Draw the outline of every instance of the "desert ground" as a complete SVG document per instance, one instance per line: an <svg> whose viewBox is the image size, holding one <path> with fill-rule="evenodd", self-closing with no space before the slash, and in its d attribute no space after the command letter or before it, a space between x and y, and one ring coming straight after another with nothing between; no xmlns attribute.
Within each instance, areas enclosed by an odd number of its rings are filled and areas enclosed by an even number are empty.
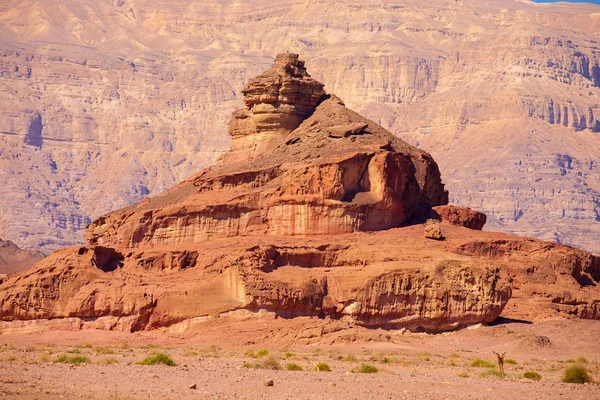
<svg viewBox="0 0 600 400"><path fill-rule="evenodd" d="M0 336L0 395L6 398L33 399L87 398L96 399L266 399L589 399L600 399L600 386L596 383L576 384L561 382L566 367L583 365L596 382L600 377L600 348L597 344L600 321L558 320L534 324L523 321L503 320L492 326L475 326L450 333L434 334L365 329L341 322L306 318L284 320L267 317L209 322L184 335L161 331L130 333L91 330L77 331L49 331L38 333ZM144 360L159 354L168 355L176 365L139 365ZM505 377L498 376L494 352L506 352ZM530 371L541 375L540 381L524 378L523 374ZM314 371L325 362L331 371Z"/></svg>

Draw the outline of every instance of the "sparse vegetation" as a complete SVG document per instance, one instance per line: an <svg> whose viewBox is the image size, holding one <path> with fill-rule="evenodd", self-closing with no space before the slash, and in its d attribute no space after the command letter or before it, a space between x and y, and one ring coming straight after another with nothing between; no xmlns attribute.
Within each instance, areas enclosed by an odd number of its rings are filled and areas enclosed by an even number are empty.
<svg viewBox="0 0 600 400"><path fill-rule="evenodd" d="M377 373L378 371L379 370L375 367L371 365L367 364L362 364L358 370L355 372L362 373Z"/></svg>
<svg viewBox="0 0 600 400"><path fill-rule="evenodd" d="M85 356L82 355L68 356L66 354L62 354L53 362L58 363L80 364L81 364L89 362L89 359Z"/></svg>
<svg viewBox="0 0 600 400"><path fill-rule="evenodd" d="M481 372L480 375L482 377L490 377L488 376L502 377L504 376L501 372L493 368L490 368L486 370Z"/></svg>
<svg viewBox="0 0 600 400"><path fill-rule="evenodd" d="M114 350L112 348L103 346L99 346L99 347L94 348L94 350L97 354L101 354L105 355L114 354Z"/></svg>
<svg viewBox="0 0 600 400"><path fill-rule="evenodd" d="M532 371L527 371L523 373L523 377L527 379L538 381L539 381L543 378L542 377L539 373Z"/></svg>
<svg viewBox="0 0 600 400"><path fill-rule="evenodd" d="M303 368L299 365L295 363L289 363L286 365L286 369L290 371L303 371Z"/></svg>
<svg viewBox="0 0 600 400"><path fill-rule="evenodd" d="M518 365L518 362L517 361L513 359L508 358L503 361L507 364Z"/></svg>
<svg viewBox="0 0 600 400"><path fill-rule="evenodd" d="M182 355L185 357L193 357L198 356L198 352L197 352L193 350L186 350Z"/></svg>
<svg viewBox="0 0 600 400"><path fill-rule="evenodd" d="M290 352L286 352L285 354L285 358L288 359L295 356L295 354Z"/></svg>
<svg viewBox="0 0 600 400"><path fill-rule="evenodd" d="M246 351L245 355L254 358L260 358L268 355L269 354L269 350L262 349L264 350L259 350L255 352L256 351L250 350Z"/></svg>
<svg viewBox="0 0 600 400"><path fill-rule="evenodd" d="M148 357L142 361L137 364L142 365L150 365L163 364L169 366L175 366L176 364L169 355L168 355L164 353L158 353L156 354Z"/></svg>
<svg viewBox="0 0 600 400"><path fill-rule="evenodd" d="M266 356L269 354L269 350L261 349L263 350L258 350L256 353L256 357L259 358Z"/></svg>
<svg viewBox="0 0 600 400"><path fill-rule="evenodd" d="M586 368L582 365L574 365L567 368L564 373L562 381L568 383L576 383L581 384L585 383L592 382L592 379L589 374Z"/></svg>
<svg viewBox="0 0 600 400"><path fill-rule="evenodd" d="M458 377L465 378L469 377L469 374L466 372L461 372L463 373L459 373L458 376Z"/></svg>
<svg viewBox="0 0 600 400"><path fill-rule="evenodd" d="M331 372L331 368L330 367L327 363L323 362L318 362L320 363L315 364L313 369L315 370L313 371L327 372Z"/></svg>
<svg viewBox="0 0 600 400"><path fill-rule="evenodd" d="M356 356L352 354L350 354L343 358L343 361L350 362L358 362L358 360Z"/></svg>
<svg viewBox="0 0 600 400"><path fill-rule="evenodd" d="M256 363L244 363L243 366L245 368L251 368L256 369L260 368L260 365Z"/></svg>
<svg viewBox="0 0 600 400"><path fill-rule="evenodd" d="M475 359L470 363L471 367L484 368L494 368L495 366L495 364L487 360L481 359Z"/></svg>
<svg viewBox="0 0 600 400"><path fill-rule="evenodd" d="M281 366L279 362L273 355L269 355L264 358L261 363L261 367L265 369L277 370L281 370Z"/></svg>

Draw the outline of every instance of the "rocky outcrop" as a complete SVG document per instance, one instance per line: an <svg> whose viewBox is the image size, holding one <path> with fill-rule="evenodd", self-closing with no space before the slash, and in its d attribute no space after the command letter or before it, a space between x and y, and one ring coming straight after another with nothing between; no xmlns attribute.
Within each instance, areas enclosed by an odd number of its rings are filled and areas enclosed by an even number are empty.
<svg viewBox="0 0 600 400"><path fill-rule="evenodd" d="M272 68L255 78L249 81L242 91L246 108L235 111L229 125L229 129L232 140L232 150L226 157L234 157L242 161L251 160L271 150L280 143L282 139L299 126L301 122L313 113L325 94L323 84L311 78L304 66L304 62L299 60L297 54L286 53L277 56Z"/></svg>
<svg viewBox="0 0 600 400"><path fill-rule="evenodd" d="M323 93L321 84L311 80L295 54L278 55L274 67L250 83L246 92L248 118L256 118L255 110L263 104L285 104L298 121L265 136L259 128L252 132L254 148L264 148L246 159L235 149L219 163L160 195L102 217L90 225L87 234L89 245L58 250L24 275L6 277L0 284L0 313L5 329L12 330L12 322L76 318L84 322L76 326L135 331L162 327L239 310L272 312L287 318L302 315L348 320L365 326L404 327L416 330L441 331L495 319L511 296L509 279L501 270L464 259L447 258L449 252L439 247L433 250L436 255L416 264L406 260L406 253L424 239L407 236L405 241L393 229L430 214L431 207L446 204L447 196L436 164L428 154L399 140L378 125L347 109L339 98ZM240 133L232 123L232 136Z"/></svg>
<svg viewBox="0 0 600 400"><path fill-rule="evenodd" d="M44 257L41 252L24 250L20 248L12 242L10 241L0 239L0 276L10 273L25 270L29 268Z"/></svg>
<svg viewBox="0 0 600 400"><path fill-rule="evenodd" d="M600 319L600 294L597 287L600 282L600 257L594 256L581 250L562 245L530 239L519 239L510 237L493 240L479 240L468 242L454 248L456 254L483 256L506 265L508 272L514 279L515 287L519 288L513 307L520 308L518 318L531 318L530 313L524 313L522 309L529 306L533 309L539 309L539 303L542 302L541 314L555 315L559 313L587 319Z"/></svg>
<svg viewBox="0 0 600 400"><path fill-rule="evenodd" d="M330 235L362 231L376 231L401 226L420 213L425 215L431 207L447 203L447 194L442 183L439 170L430 155L401 141L374 123L347 109L339 99L324 93L321 84L310 79L297 55L283 54L277 57L273 68L249 83L244 99L249 108L247 118L256 120L253 109L277 100L294 110L295 123L273 131L278 133L266 135L258 128L242 135L238 129L239 111L234 112L231 135L241 137L252 137L252 144L244 148L232 144L232 151L216 165L161 195L100 218L89 226L86 237L90 244L121 248L197 243L210 239L258 234L291 236L298 235ZM279 85L286 73L295 84ZM252 157L240 157L240 153L252 149ZM280 100L272 93L286 93Z"/></svg>
<svg viewBox="0 0 600 400"><path fill-rule="evenodd" d="M277 57L275 66L253 83L246 92L248 108L234 113L231 136L252 136L252 152L241 156L245 145L237 148L214 165L161 194L98 218L87 228L88 245L57 250L30 270L0 280L0 331L37 330L40 325L134 331L171 327L176 332L211 319L234 315L259 316L267 312L286 319L301 316L336 319L370 327L405 328L417 331L440 332L472 324L492 322L509 307L512 294L525 295L564 317L597 318L598 260L586 252L539 241L480 231L486 216L471 210L447 205L448 199L436 161L427 153L396 138L380 126L350 110L336 96L322 92L323 86L310 79L297 55L287 54ZM280 130L274 122L266 136L256 127L246 132L238 126L240 112L255 121L255 108L276 102L294 112L271 116L286 126ZM533 319L548 316L518 304L505 315ZM434 239L429 241L422 231L435 226ZM426 225L416 223L433 215L439 219ZM577 311L555 307L577 302ZM285 80L291 80L295 89L283 90ZM286 118L292 114L298 125L294 129ZM559 288L568 288L572 295L559 295ZM537 293L543 283L546 297Z"/></svg>
<svg viewBox="0 0 600 400"><path fill-rule="evenodd" d="M464 207L460 207L452 205L445 205L443 206L437 206L432 208L429 218L447 222L456 225L465 227L470 229L481 230L486 222L486 215L480 212Z"/></svg>

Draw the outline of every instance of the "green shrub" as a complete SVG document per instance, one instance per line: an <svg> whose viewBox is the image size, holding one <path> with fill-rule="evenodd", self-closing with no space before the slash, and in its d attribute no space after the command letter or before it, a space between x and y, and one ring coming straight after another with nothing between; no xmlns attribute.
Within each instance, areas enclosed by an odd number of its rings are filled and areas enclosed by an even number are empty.
<svg viewBox="0 0 600 400"><path fill-rule="evenodd" d="M285 354L285 358L290 358L295 356L295 354L290 352L286 352Z"/></svg>
<svg viewBox="0 0 600 400"><path fill-rule="evenodd" d="M269 355L263 359L261 363L261 367L265 369L277 370L281 370L281 366L278 361L273 355Z"/></svg>
<svg viewBox="0 0 600 400"><path fill-rule="evenodd" d="M260 358L268 355L269 354L269 350L262 349L264 350L258 350L255 355L255 357Z"/></svg>
<svg viewBox="0 0 600 400"><path fill-rule="evenodd" d="M513 359L508 358L503 361L507 364L519 365L517 361Z"/></svg>
<svg viewBox="0 0 600 400"><path fill-rule="evenodd" d="M527 371L523 373L523 377L527 379L536 380L534 381L539 381L543 378L542 377L539 373L532 371Z"/></svg>
<svg viewBox="0 0 600 400"><path fill-rule="evenodd" d="M375 367L371 365L366 364L362 364L360 368L359 368L357 372L362 373L377 373L378 371L379 370Z"/></svg>
<svg viewBox="0 0 600 400"><path fill-rule="evenodd" d="M175 366L176 364L169 355L168 355L164 353L158 353L156 354L148 357L142 361L137 363L137 364L142 365L150 365L163 364L169 366Z"/></svg>
<svg viewBox="0 0 600 400"><path fill-rule="evenodd" d="M289 363L286 365L286 369L290 371L303 371L303 368L299 365L295 363Z"/></svg>
<svg viewBox="0 0 600 400"><path fill-rule="evenodd" d="M491 368L481 372L480 375L482 377L487 377L492 376L499 377L503 377L503 375L498 370Z"/></svg>
<svg viewBox="0 0 600 400"><path fill-rule="evenodd" d="M489 361L481 359L475 359L470 363L471 367L486 368L494 368L495 366L495 364Z"/></svg>
<svg viewBox="0 0 600 400"><path fill-rule="evenodd" d="M464 378L470 377L469 376L469 374L465 372L461 372L463 373L459 373L458 376Z"/></svg>
<svg viewBox="0 0 600 400"><path fill-rule="evenodd" d="M581 384L589 382L592 382L592 380L588 373L587 369L581 365L574 365L567 368L564 373L562 381L568 383L577 383Z"/></svg>
<svg viewBox="0 0 600 400"><path fill-rule="evenodd" d="M78 355L70 357L65 354L61 354L54 362L58 363L81 364L86 363L90 360L85 356Z"/></svg>
<svg viewBox="0 0 600 400"><path fill-rule="evenodd" d="M329 372L331 372L331 369L327 363L323 362L320 362L314 365L314 371Z"/></svg>

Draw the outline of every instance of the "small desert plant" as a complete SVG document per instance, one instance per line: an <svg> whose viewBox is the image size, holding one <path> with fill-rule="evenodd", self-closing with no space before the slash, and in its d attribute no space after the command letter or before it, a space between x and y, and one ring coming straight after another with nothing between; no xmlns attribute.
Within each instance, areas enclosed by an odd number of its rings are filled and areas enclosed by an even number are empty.
<svg viewBox="0 0 600 400"><path fill-rule="evenodd" d="M191 357L198 356L198 352L197 352L193 350L188 350L181 354L185 357Z"/></svg>
<svg viewBox="0 0 600 400"><path fill-rule="evenodd" d="M578 356L575 360L577 363L586 364L588 363L588 361L585 357L581 356Z"/></svg>
<svg viewBox="0 0 600 400"><path fill-rule="evenodd" d="M303 369L301 366L295 363L289 363L286 365L286 369L290 371L302 371Z"/></svg>
<svg viewBox="0 0 600 400"><path fill-rule="evenodd" d="M527 371L523 373L523 377L527 379L536 380L534 381L539 381L543 378L542 377L539 373L532 371Z"/></svg>
<svg viewBox="0 0 600 400"><path fill-rule="evenodd" d="M480 375L482 377L490 377L488 376L502 377L504 376L501 372L493 368L490 368L486 370L481 372Z"/></svg>
<svg viewBox="0 0 600 400"><path fill-rule="evenodd" d="M154 349L162 347L161 346L157 344L148 344L148 348Z"/></svg>
<svg viewBox="0 0 600 400"><path fill-rule="evenodd" d="M53 362L58 363L80 364L86 363L90 360L85 356L80 355L72 356L67 356L66 354L62 354Z"/></svg>
<svg viewBox="0 0 600 400"><path fill-rule="evenodd" d="M475 359L470 363L471 367L486 368L494 368L495 366L495 364L489 361L481 359Z"/></svg>
<svg viewBox="0 0 600 400"><path fill-rule="evenodd" d="M263 350L258 350L255 355L257 359L268 355L269 354L269 350L261 349Z"/></svg>
<svg viewBox="0 0 600 400"><path fill-rule="evenodd" d="M291 352L286 352L285 354L285 358L289 358L288 359L295 356L295 354Z"/></svg>
<svg viewBox="0 0 600 400"><path fill-rule="evenodd" d="M154 355L149 357L138 363L140 365L150 365L163 364L169 366L175 366L176 364L169 355L168 355L164 353L158 353Z"/></svg>
<svg viewBox="0 0 600 400"><path fill-rule="evenodd" d="M260 365L256 363L244 363L243 366L245 368L252 368L256 369L260 368Z"/></svg>
<svg viewBox="0 0 600 400"><path fill-rule="evenodd" d="M116 358L112 357L108 357L100 360L99 363L105 365L110 365L118 363L118 361Z"/></svg>
<svg viewBox="0 0 600 400"><path fill-rule="evenodd" d="M469 377L469 374L465 372L461 372L463 373L459 373L458 376L458 377L465 378Z"/></svg>
<svg viewBox="0 0 600 400"><path fill-rule="evenodd" d="M371 365L366 364L362 364L358 370L356 371L359 373L377 373L378 371L379 370L375 367Z"/></svg>
<svg viewBox="0 0 600 400"><path fill-rule="evenodd" d="M273 355L269 355L263 359L261 363L261 367L265 369L277 370L281 370L281 366L278 361Z"/></svg>
<svg viewBox="0 0 600 400"><path fill-rule="evenodd" d="M343 358L343 361L350 362L358 362L358 360L356 356L352 354L350 354Z"/></svg>
<svg viewBox="0 0 600 400"><path fill-rule="evenodd" d="M517 361L513 359L508 358L503 361L507 364L518 365L518 362Z"/></svg>
<svg viewBox="0 0 600 400"><path fill-rule="evenodd" d="M103 354L105 355L110 354L114 354L114 350L112 348L103 346L101 346L94 348L94 350L97 354Z"/></svg>
<svg viewBox="0 0 600 400"><path fill-rule="evenodd" d="M562 381L568 383L577 383L581 384L589 382L592 382L592 380L588 373L587 369L581 365L574 365L567 368L564 373Z"/></svg>
<svg viewBox="0 0 600 400"><path fill-rule="evenodd" d="M93 345L91 343L85 342L77 346L79 348L93 348Z"/></svg>
<svg viewBox="0 0 600 400"><path fill-rule="evenodd" d="M323 362L318 362L320 363L315 364L313 369L314 371L327 372L331 372L331 369L327 363Z"/></svg>
<svg viewBox="0 0 600 400"><path fill-rule="evenodd" d="M17 357L14 355L10 355L6 357L5 356L5 361L12 362L17 360Z"/></svg>

